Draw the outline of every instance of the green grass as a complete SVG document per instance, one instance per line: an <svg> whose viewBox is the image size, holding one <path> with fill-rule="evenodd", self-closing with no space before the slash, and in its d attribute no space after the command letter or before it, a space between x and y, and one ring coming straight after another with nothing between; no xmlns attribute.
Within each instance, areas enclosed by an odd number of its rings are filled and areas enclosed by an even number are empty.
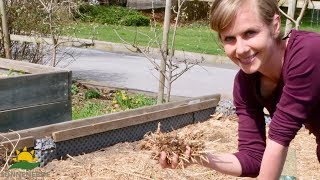
<svg viewBox="0 0 320 180"><path fill-rule="evenodd" d="M114 107L118 107L114 110L125 110L138 108L146 106L154 105L158 102L157 101L155 98L151 98L146 96L143 94L127 95L129 94L125 91L121 90L117 90L114 97L113 102L112 102Z"/></svg>
<svg viewBox="0 0 320 180"><path fill-rule="evenodd" d="M102 103L96 102L85 102L83 106L84 107L72 107L72 118L73 120L85 118L97 116L102 115L108 113L106 112L105 111L106 107L107 106Z"/></svg>
<svg viewBox="0 0 320 180"><path fill-rule="evenodd" d="M77 84L73 84L71 89L72 93L72 119L74 120L103 115L106 114L134 109L146 106L155 105L157 101L155 98L149 97L143 94L137 93L139 94L128 94L128 92L124 90L118 90L110 92L103 91L99 91L94 89L88 89L84 88Z"/></svg>
<svg viewBox="0 0 320 180"><path fill-rule="evenodd" d="M69 29L68 35L80 38L91 39L119 43L123 43L119 36L128 43L133 44L137 44L142 46L146 46L150 45L153 47L159 47L154 39L158 39L158 42L162 40L162 36L161 29L156 30L158 38L155 38L155 34L150 27L135 27L123 26L105 25L90 23L80 23L76 25L72 25L72 29ZM224 53L222 49L219 45L216 37L216 33L211 30L208 26L202 25L200 26L183 26L178 28L176 36L175 47L176 50L180 50L201 53L210 54L223 55ZM307 22L303 22L300 28L302 30L307 30L311 31L320 32L320 25L313 24L313 25ZM172 27L171 29L170 38L172 38ZM119 35L118 37L117 32Z"/></svg>
<svg viewBox="0 0 320 180"><path fill-rule="evenodd" d="M162 27L158 23L157 29L155 34L151 27L134 27L130 26L108 25L101 24L95 23L86 23L82 22L75 24L71 24L67 30L65 35L70 35L74 37L104 41L119 43L123 43L123 40L131 44L137 44L143 46L147 46L158 47L156 40L161 42L162 38ZM212 31L206 23L200 23L202 22L189 25L179 27L176 34L175 49L180 50L201 53L212 54L216 54L223 55L224 53L221 47L219 46L217 38L216 33ZM316 18L313 24L310 23L311 19L310 11L305 16L305 17L302 21L300 28L302 30L306 30L311 31L320 32L320 22L316 23ZM170 38L172 38L173 26L171 28ZM283 20L281 25L285 26L285 20ZM171 43L169 40L169 46ZM119 35L118 37L117 32Z"/></svg>
<svg viewBox="0 0 320 180"><path fill-rule="evenodd" d="M93 23L80 23L76 25L72 25L69 29L67 34L76 37L88 39L94 38L92 39L98 40L119 43L123 43L119 36L124 40L131 44L135 43L139 45L146 46L150 45L153 47L158 47L157 42L162 42L162 35L161 28L159 25L155 33L151 29L151 27L133 27L127 26L105 25ZM198 26L187 26L179 27L176 34L175 49L179 50L211 54L223 54L223 52L217 43L216 37L216 33L209 29L209 27L204 25ZM170 38L172 38L172 27L171 29ZM171 45L171 42L168 43ZM118 37L117 32L119 35Z"/></svg>

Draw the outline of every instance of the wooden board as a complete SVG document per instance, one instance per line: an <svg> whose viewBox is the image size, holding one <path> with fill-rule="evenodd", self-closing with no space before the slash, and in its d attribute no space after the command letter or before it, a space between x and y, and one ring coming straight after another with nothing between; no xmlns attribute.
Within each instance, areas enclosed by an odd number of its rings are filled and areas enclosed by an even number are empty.
<svg viewBox="0 0 320 180"><path fill-rule="evenodd" d="M22 149L25 147L34 147L35 139L32 137L26 137L19 139L17 134L17 139L11 140L9 141L5 138L7 137L0 137L0 139L3 139L3 141L1 141L1 145L0 152L2 154L6 153L7 154L13 150L17 150Z"/></svg>
<svg viewBox="0 0 320 180"><path fill-rule="evenodd" d="M11 69L18 71L22 71L27 73L30 74L44 73L60 71L67 71L67 70L59 68L42 65L26 62L14 60L4 59L5 58L0 58L0 68L6 69L10 70Z"/></svg>
<svg viewBox="0 0 320 180"><path fill-rule="evenodd" d="M135 9L152 9L152 5L151 1L147 0L128 0L127 5L129 7ZM153 5L154 8L165 8L165 0L160 0L162 1L155 1ZM320 1L312 1L312 4L309 4L308 7L310 9L320 9ZM288 0L280 0L279 3L278 3L280 7L288 7ZM297 7L301 9L304 3L304 0L297 0ZM212 3L216 0L197 0L200 1L206 2L211 3ZM194 0L186 0L189 1L196 1Z"/></svg>
<svg viewBox="0 0 320 180"><path fill-rule="evenodd" d="M196 111L211 108L213 103L214 105L216 100L209 100L191 105L186 105L170 109L161 110L152 112L146 114L142 114L130 117L123 118L105 122L92 124L85 126L69 129L53 132L52 135L55 142L58 142L67 140L99 133L134 125L140 124L165 118Z"/></svg>
<svg viewBox="0 0 320 180"><path fill-rule="evenodd" d="M7 78L0 78L0 97L1 101L0 106L0 111L17 108L50 103L52 102L65 101L69 99L69 72L51 72L53 73L35 74L23 75L19 76L15 76Z"/></svg>
<svg viewBox="0 0 320 180"><path fill-rule="evenodd" d="M220 94L215 94L213 95L209 95L200 97L192 98L183 101L167 103L159 105L144 107L139 109L135 109L122 112L115 113L89 118L73 121L59 123L38 127L27 129L21 130L17 132L21 135L21 137L33 136L36 138L51 137L52 133L55 132L68 129L99 123L107 122L108 121L112 121L128 117L131 117L156 111L162 111L168 109L173 109L173 108L191 104L195 105L200 102L212 99L214 101L210 105L210 107L216 107L220 99ZM16 139L16 133L12 132L10 133L4 133L4 135L10 139Z"/></svg>
<svg viewBox="0 0 320 180"><path fill-rule="evenodd" d="M33 127L37 127L71 120L71 101L62 101L58 102L46 104L41 104L41 105L22 108L9 110L0 112L0 132L8 132L9 129L14 130L19 130ZM25 135L21 137L26 137ZM12 133L15 134L17 133Z"/></svg>
<svg viewBox="0 0 320 180"><path fill-rule="evenodd" d="M160 8L164 8L165 6L166 0L159 0L155 1L145 0L127 0L127 7L134 9L150 9L155 8L153 9Z"/></svg>
<svg viewBox="0 0 320 180"><path fill-rule="evenodd" d="M312 3L309 3L308 8L311 9L320 9L320 1L312 1ZM288 7L288 0L280 0L278 4L279 4L280 7ZM304 3L304 0L297 0L297 6L298 8L302 8Z"/></svg>

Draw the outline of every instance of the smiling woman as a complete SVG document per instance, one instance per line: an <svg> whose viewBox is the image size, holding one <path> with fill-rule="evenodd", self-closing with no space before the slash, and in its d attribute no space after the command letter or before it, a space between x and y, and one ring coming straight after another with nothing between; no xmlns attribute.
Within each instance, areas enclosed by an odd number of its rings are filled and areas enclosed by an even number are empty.
<svg viewBox="0 0 320 180"><path fill-rule="evenodd" d="M234 2L231 7L235 7L238 5L242 5L241 9L234 11L228 11L222 12L211 10L214 18L216 19L211 21L211 28L219 32L219 37L224 47L227 56L246 73L253 73L257 71L263 72L269 74L273 79L277 79L279 75L280 69L274 69L274 72L269 70L275 67L280 67L281 61L286 45L286 41L281 41L281 25L279 12L277 6L273 6L264 1L262 7L269 7L269 12L265 9L258 10L255 6L259 6L258 2L254 1L252 3L236 4L240 2Z"/></svg>
<svg viewBox="0 0 320 180"><path fill-rule="evenodd" d="M303 125L316 137L318 158L320 162L320 112L316 110L320 104L320 83L317 79L320 75L320 53L317 49L320 45L320 34L311 32L292 30L288 37L282 39L280 11L279 13L277 0L215 0L212 6L210 24L212 29L217 32L226 54L240 69L235 78L233 94L234 98L234 103L239 120L238 136L238 153L207 153L209 161L203 165L226 174L237 176L254 177L259 176L259 179L279 179L287 154L290 143ZM162 153L160 160L162 167L176 168L175 159L169 165L166 160L166 154ZM264 115L264 109L268 110L272 118L267 137ZM189 154L193 152L185 152Z"/></svg>

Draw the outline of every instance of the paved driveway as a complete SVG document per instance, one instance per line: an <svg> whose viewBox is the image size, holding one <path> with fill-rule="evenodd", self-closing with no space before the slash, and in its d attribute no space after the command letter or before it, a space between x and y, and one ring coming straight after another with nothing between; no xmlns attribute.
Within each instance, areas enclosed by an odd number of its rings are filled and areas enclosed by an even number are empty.
<svg viewBox="0 0 320 180"><path fill-rule="evenodd" d="M159 73L155 70L150 62L146 58L139 56L134 56L122 54L100 51L98 50L76 49L76 61L70 64L66 64L67 60L59 64L60 67L64 67L73 71L73 78L79 80L91 80L106 84L113 87L121 87L146 91L157 92L158 88L158 81ZM222 94L223 96L232 97L233 79L238 69L223 68L223 65L216 66L212 64L207 64L202 66L196 66L187 72L174 82L172 88L172 95L193 97L218 93Z"/></svg>

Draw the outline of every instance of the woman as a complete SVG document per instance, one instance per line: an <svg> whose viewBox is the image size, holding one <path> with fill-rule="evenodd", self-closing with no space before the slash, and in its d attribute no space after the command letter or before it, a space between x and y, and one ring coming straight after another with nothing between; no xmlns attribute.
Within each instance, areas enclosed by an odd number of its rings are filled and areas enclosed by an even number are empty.
<svg viewBox="0 0 320 180"><path fill-rule="evenodd" d="M210 163L204 165L228 175L254 177L259 176L259 179L279 179L287 154L289 144L303 124L316 136L318 159L320 163L320 113L318 109L320 105L320 35L316 33L292 30L287 38L282 39L280 15L277 4L277 0L215 0L211 10L211 28L217 32L222 43L226 54L241 69L235 77L234 88L234 103L239 120L239 135L238 146L239 152L232 154L207 154ZM266 136L265 123L263 110L264 106L272 117L267 140ZM161 166L175 168L177 164L177 157L172 164L166 164L166 154L162 151L160 159ZM190 148L188 148L188 154L190 154Z"/></svg>

